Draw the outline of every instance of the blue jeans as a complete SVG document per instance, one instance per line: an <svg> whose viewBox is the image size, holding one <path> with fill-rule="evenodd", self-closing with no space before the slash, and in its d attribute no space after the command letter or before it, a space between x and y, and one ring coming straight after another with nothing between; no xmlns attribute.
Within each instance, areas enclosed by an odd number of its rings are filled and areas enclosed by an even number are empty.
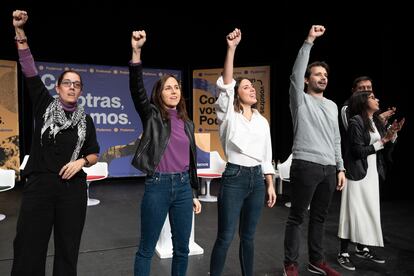
<svg viewBox="0 0 414 276"><path fill-rule="evenodd" d="M261 166L247 167L228 163L221 179L221 187L218 202L218 231L211 257L210 270L210 275L214 276L221 275L223 270L227 252L233 238L239 218L239 234L240 238L239 253L242 275L253 275L254 243L254 237L257 224L264 204L265 196L265 186Z"/></svg>
<svg viewBox="0 0 414 276"><path fill-rule="evenodd" d="M146 177L145 186L145 191L141 205L141 235L139 247L135 257L134 272L134 276L145 276L150 275L151 260L162 228L168 212L171 227L173 250L172 268L171 275L182 276L186 274L188 261L189 245L189 239L191 234L193 205L192 192L189 180L189 175L186 171L185 173L155 173L154 175Z"/></svg>
<svg viewBox="0 0 414 276"><path fill-rule="evenodd" d="M309 262L316 263L324 260L323 250L324 225L328 210L332 196L335 190L337 180L336 171L336 167L331 165L322 165L308 161L293 159L290 172L291 187L292 185L291 202L292 204L286 226L284 244L285 258L284 263L287 265L292 264L296 264L299 256L300 234L300 229L307 209L310 204L309 224L308 229L308 240Z"/></svg>

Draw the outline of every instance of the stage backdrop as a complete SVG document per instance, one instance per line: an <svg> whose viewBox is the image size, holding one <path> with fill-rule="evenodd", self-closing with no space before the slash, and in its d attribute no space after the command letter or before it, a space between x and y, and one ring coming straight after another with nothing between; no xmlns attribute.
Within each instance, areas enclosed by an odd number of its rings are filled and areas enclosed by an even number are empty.
<svg viewBox="0 0 414 276"><path fill-rule="evenodd" d="M211 151L218 151L223 159L226 160L219 138L219 130L218 123L215 111L214 104L218 95L218 90L216 86L216 81L222 72L222 68L218 69L202 69L193 71L193 118L196 132L203 133L210 133L211 147ZM234 77L245 77L251 80L256 90L257 96L257 107L260 113L270 122L270 66L259 66L255 67L242 67L234 68Z"/></svg>
<svg viewBox="0 0 414 276"><path fill-rule="evenodd" d="M12 169L16 171L17 177L20 173L19 169L20 163L19 138L19 127L18 108L17 63L13 61L0 60L0 168L5 169Z"/></svg>
<svg viewBox="0 0 414 276"><path fill-rule="evenodd" d="M144 174L131 165L131 160L137 146L138 139L142 133L142 123L135 109L130 95L129 86L129 72L127 67L114 67L97 65L77 64L66 64L43 62L35 62L42 80L52 95L56 95L55 86L58 77L64 70L71 69L75 70L81 74L84 84L83 92L79 99L79 104L83 105L87 113L90 114L95 124L99 144L101 149L99 161L104 161L108 162L109 168L109 176L114 177L137 176ZM181 80L181 71L161 69L144 69L144 82L148 95L151 93L153 84L158 80L161 75L168 74L172 74Z"/></svg>
<svg viewBox="0 0 414 276"><path fill-rule="evenodd" d="M211 145L210 140L210 133L195 133L195 138L197 149L197 168L200 169L210 168L210 150L211 152L210 145Z"/></svg>

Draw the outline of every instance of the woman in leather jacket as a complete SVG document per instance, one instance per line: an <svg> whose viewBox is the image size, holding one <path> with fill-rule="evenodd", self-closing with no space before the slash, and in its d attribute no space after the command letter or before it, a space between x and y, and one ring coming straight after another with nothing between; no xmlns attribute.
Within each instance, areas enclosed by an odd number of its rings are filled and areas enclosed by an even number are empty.
<svg viewBox="0 0 414 276"><path fill-rule="evenodd" d="M338 236L341 240L340 251L337 258L340 265L349 270L356 270L350 258L348 251L348 245L350 241L356 243L356 256L378 263L385 263L384 259L377 256L367 246L384 246L380 218L379 178L385 179L384 149L388 150L395 141L397 133L402 127L404 123L404 118L399 122L395 120L387 130L383 122L376 113L379 109L379 103L372 91L364 91L353 94L350 100L350 117L349 126L346 135L344 159L348 183L342 193Z"/></svg>
<svg viewBox="0 0 414 276"><path fill-rule="evenodd" d="M146 39L146 32L142 30L133 32L131 37L132 59L130 66L130 91L136 109L139 114L143 124L143 134L132 162L136 168L147 174L145 181L145 192L141 204L141 235L139 247L135 259L134 271L135 275L149 275L152 257L162 228L168 213L172 232L173 254L171 275L185 275L188 262L189 245L192 223L192 212L201 213L201 204L197 198L198 182L196 171L196 150L194 134L194 124L188 117L180 85L176 78L171 75L162 76L154 86L150 102L145 91L142 72L141 51Z"/></svg>

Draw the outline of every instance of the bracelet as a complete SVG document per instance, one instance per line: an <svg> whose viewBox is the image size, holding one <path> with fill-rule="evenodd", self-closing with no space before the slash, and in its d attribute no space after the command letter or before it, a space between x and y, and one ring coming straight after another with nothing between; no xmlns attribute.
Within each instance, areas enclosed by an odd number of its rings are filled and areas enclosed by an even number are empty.
<svg viewBox="0 0 414 276"><path fill-rule="evenodd" d="M89 166L90 163L89 162L87 158L86 157L85 155L83 158L85 161L85 165L83 166Z"/></svg>
<svg viewBox="0 0 414 276"><path fill-rule="evenodd" d="M14 38L17 43L22 44L27 42L27 37L20 38L16 36L14 37L16 38Z"/></svg>

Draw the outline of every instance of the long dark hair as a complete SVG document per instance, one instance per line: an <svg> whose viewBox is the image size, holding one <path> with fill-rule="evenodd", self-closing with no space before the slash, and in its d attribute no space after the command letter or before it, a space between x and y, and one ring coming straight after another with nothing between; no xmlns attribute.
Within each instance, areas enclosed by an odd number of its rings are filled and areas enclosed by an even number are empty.
<svg viewBox="0 0 414 276"><path fill-rule="evenodd" d="M356 115L360 115L363 119L364 127L370 131L370 132L374 132L374 129L371 123L371 121L368 114L368 108L369 108L368 104L369 96L374 94L373 93L372 91L360 91L360 92L352 94L349 104L349 118L351 118ZM383 124L379 117L377 112L373 114L373 118L375 125L379 126Z"/></svg>
<svg viewBox="0 0 414 276"><path fill-rule="evenodd" d="M234 109L236 112L240 112L240 110L243 114L243 107L241 103L240 98L238 94L238 90L242 81L244 80L248 80L251 81L247 78L239 77L235 79L236 83L234 89L234 93L235 91L233 106L234 104ZM257 108L257 103L256 103L252 105L251 108Z"/></svg>
<svg viewBox="0 0 414 276"><path fill-rule="evenodd" d="M165 120L169 120L169 114L167 109L162 99L162 92L164 88L166 82L169 78L173 78L180 84L180 81L174 76L170 74L166 74L166 75L161 76L159 80L154 84L152 92L151 101L153 104L157 106L161 113L162 118ZM182 90L180 85L180 100L176 107L177 109L177 113L178 117L184 121L189 120L188 114L186 108L185 100L184 99Z"/></svg>

